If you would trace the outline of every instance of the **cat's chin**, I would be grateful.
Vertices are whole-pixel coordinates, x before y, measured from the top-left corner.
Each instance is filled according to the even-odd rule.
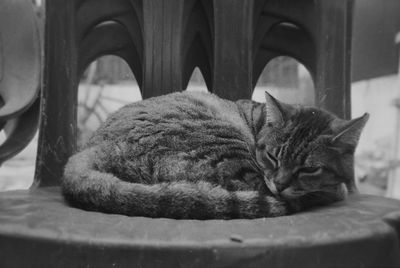
[[[348,191],[346,186],[342,183],[335,187],[330,187],[326,189],[322,189],[317,191],[304,191],[294,190],[290,187],[281,192],[280,195],[283,198],[287,200],[308,200],[313,202],[311,203],[316,203],[327,204],[339,201],[345,200],[348,195]]]

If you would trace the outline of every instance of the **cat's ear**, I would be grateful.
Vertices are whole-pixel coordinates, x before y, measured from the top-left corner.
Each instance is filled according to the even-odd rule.
[[[332,126],[335,132],[335,134],[331,141],[333,143],[342,142],[340,143],[348,144],[355,147],[357,144],[360,137],[362,131],[365,125],[369,118],[369,115],[370,114],[366,113],[362,116],[348,121],[342,122],[338,123],[337,119],[334,121]]]
[[[266,106],[266,122],[269,123],[282,123],[286,121],[290,116],[291,112],[291,109],[289,105],[280,102],[267,92],[265,92]]]

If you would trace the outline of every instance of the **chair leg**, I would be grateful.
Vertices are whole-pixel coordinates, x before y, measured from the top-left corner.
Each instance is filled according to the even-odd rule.
[[[74,12],[74,5],[75,1],[54,0],[46,2],[46,19],[44,77],[41,111],[42,115],[40,125],[37,160],[34,182],[34,186],[44,186],[57,185],[62,175],[63,168],[68,158],[76,150],[76,116],[77,94],[77,50],[75,41]]]

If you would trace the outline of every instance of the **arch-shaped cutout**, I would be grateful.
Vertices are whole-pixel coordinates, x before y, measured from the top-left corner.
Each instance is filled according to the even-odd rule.
[[[213,51],[213,9],[211,0],[197,0],[195,1],[187,1],[184,6],[185,10],[188,10],[187,15],[184,19],[185,25],[183,37],[182,41],[183,47],[182,67],[183,69],[182,84],[184,89],[186,87],[196,65],[201,70],[208,89],[212,88]]]
[[[186,90],[189,91],[194,91],[207,92],[207,86],[202,73],[200,69],[197,66],[193,71],[188,83]]]
[[[256,29],[260,27],[264,28],[262,25],[269,21],[273,23],[279,21],[286,21],[298,26],[303,29],[307,31],[311,36],[315,36],[315,33],[318,27],[315,27],[315,20],[311,19],[316,17],[318,13],[317,5],[315,1],[311,0],[297,1],[297,3],[292,3],[289,9],[286,5],[279,2],[266,0],[256,0],[253,5],[254,21],[254,25],[257,25]]]
[[[259,102],[265,102],[264,96],[264,92],[267,91],[281,101],[292,104],[313,105],[315,104],[315,88],[310,73],[303,65],[293,58],[285,56],[280,56],[273,59],[266,65],[258,79],[257,83],[253,92],[252,99]]]
[[[128,32],[134,32],[134,39],[139,41],[140,45],[142,42],[142,0],[114,0],[111,2],[107,0],[87,0],[83,1],[77,2],[77,6],[76,21],[78,33],[78,40],[82,40],[94,27],[102,22],[110,20],[118,21],[126,27]],[[96,12],[92,11],[96,8]]]
[[[265,27],[265,29],[256,29],[254,38],[253,57],[253,86],[255,86],[257,80],[266,64],[276,57],[281,56],[289,56],[294,58],[305,66],[314,78],[316,71],[316,46],[309,32],[300,26],[290,21],[285,21],[276,19],[275,23],[261,24],[260,27]]]
[[[132,102],[142,100],[141,92],[134,74],[125,60],[120,57],[112,55],[107,55],[99,58],[90,64],[82,76],[78,91],[78,116],[77,120],[78,124],[78,146],[81,146],[107,117],[113,112],[125,105]]]
[[[90,62],[101,56],[109,54],[121,57],[128,63],[138,82],[140,87],[142,83],[142,65],[143,51],[138,50],[138,48],[124,25],[116,21],[108,20],[110,21],[104,21],[95,26],[89,34],[87,34],[80,44],[79,50],[78,75],[82,74],[84,70],[88,67]],[[109,40],[113,40],[113,42],[109,42]]]

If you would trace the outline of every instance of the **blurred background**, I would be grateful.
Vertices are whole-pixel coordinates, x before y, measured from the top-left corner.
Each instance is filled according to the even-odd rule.
[[[371,116],[362,136],[356,154],[355,172],[360,192],[364,193],[400,198],[400,66],[399,62],[400,52],[400,0],[356,0],[354,12],[352,50],[352,116],[357,117],[368,111]],[[130,102],[141,100],[141,95],[135,78],[128,66],[122,59],[114,56],[104,56],[91,64],[84,73],[79,86],[78,124],[79,128],[78,139],[79,146],[85,142],[91,134],[110,113]],[[290,57],[277,57],[266,66],[257,83],[252,99],[263,103],[266,90],[279,99],[289,103],[314,104],[314,86],[309,73],[306,68]],[[33,180],[37,141],[37,136],[24,151],[0,166],[0,191],[29,188]],[[200,70],[196,68],[191,77],[187,90],[206,91],[206,86]],[[33,0],[40,23],[42,34],[43,30],[44,9],[42,0]],[[0,143],[4,138],[4,134],[0,132]]]

